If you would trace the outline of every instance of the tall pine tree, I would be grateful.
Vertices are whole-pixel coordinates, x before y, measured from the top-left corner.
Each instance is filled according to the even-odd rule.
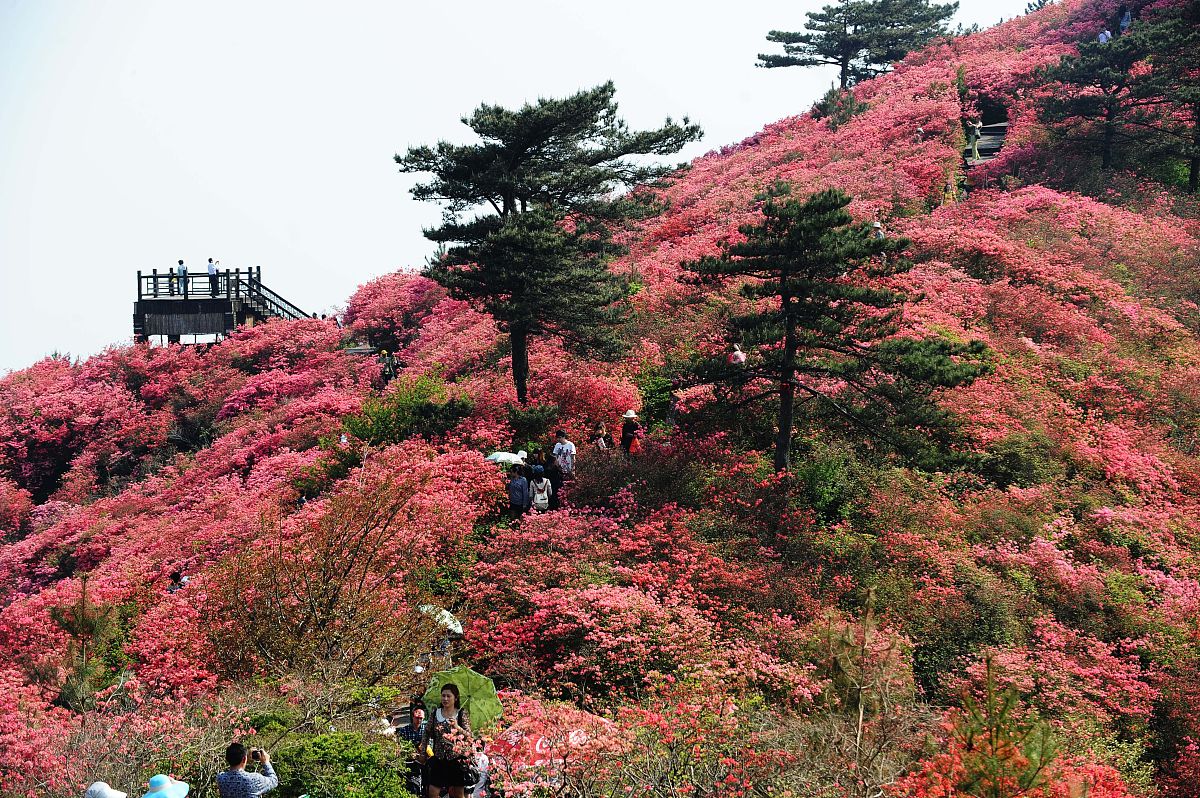
[[[1121,36],[1147,56],[1148,69],[1136,71],[1132,79],[1132,91],[1135,98],[1150,107],[1134,121],[1160,132],[1169,145],[1188,165],[1188,191],[1194,195],[1200,187],[1200,0],[1190,1],[1158,9],[1136,23],[1128,36]]]
[[[925,0],[839,0],[835,4],[807,14],[806,32],[770,31],[767,37],[768,41],[784,45],[784,54],[759,54],[759,65],[768,68],[795,66],[833,65],[839,68],[839,87],[845,89],[855,82],[881,74],[907,53],[948,32],[945,23],[957,10],[958,4],[934,5]]]
[[[899,256],[908,241],[876,237],[869,225],[855,224],[846,208],[851,199],[837,190],[821,191],[802,201],[786,198],[789,188],[780,184],[767,193],[761,223],[738,228],[745,240],[726,246],[723,255],[685,264],[702,282],[741,278],[743,294],[755,301],[770,300],[772,307],[734,319],[735,335],[748,346],[750,357],[745,365],[716,366],[707,377],[732,383],[739,405],[778,397],[774,467],[777,472],[788,469],[797,399],[812,400],[869,436],[899,441],[915,431],[934,432],[944,414],[928,399],[932,389],[965,383],[988,370],[982,343],[959,344],[938,338],[918,339],[895,337],[904,295],[882,284],[877,278],[905,271],[912,265]]]
[[[1059,64],[1046,71],[1046,80],[1057,84],[1056,90],[1041,101],[1041,117],[1065,140],[1084,144],[1101,157],[1101,170],[1109,170],[1113,167],[1118,145],[1145,137],[1144,129],[1132,126],[1133,119],[1148,102],[1135,96],[1132,90],[1134,67],[1144,56],[1134,37],[1120,36],[1107,43],[1096,41],[1080,44],[1078,55],[1064,57]]]
[[[479,137],[480,143],[461,145],[443,141],[432,147],[416,147],[395,158],[403,173],[431,173],[433,178],[411,189],[415,198],[444,204],[443,224],[424,232],[429,239],[447,247],[446,256],[426,271],[454,295],[491,314],[510,338],[513,379],[519,403],[527,402],[528,342],[531,335],[551,335],[582,352],[611,352],[616,342],[612,329],[624,288],[607,268],[607,260],[623,250],[611,240],[614,227],[649,210],[645,192],[619,193],[621,189],[656,183],[674,167],[650,164],[637,156],[673,154],[701,134],[697,125],[667,121],[658,129],[632,132],[618,116],[612,82],[561,99],[542,99],[515,110],[484,104],[463,120]]]

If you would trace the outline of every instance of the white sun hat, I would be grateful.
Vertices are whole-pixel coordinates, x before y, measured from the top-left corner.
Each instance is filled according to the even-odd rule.
[[[127,793],[112,788],[107,782],[102,781],[98,781],[89,786],[84,795],[84,798],[127,798]]]

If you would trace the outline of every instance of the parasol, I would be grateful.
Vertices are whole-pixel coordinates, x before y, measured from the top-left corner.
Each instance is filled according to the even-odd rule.
[[[434,674],[423,700],[432,714],[440,704],[441,700],[440,694],[443,686],[448,683],[454,683],[459,689],[460,704],[469,714],[473,732],[492,725],[502,714],[503,710],[494,685],[491,679],[464,666],[457,667]]]

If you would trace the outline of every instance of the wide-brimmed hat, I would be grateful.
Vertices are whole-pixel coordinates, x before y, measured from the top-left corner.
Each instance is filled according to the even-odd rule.
[[[872,227],[875,228],[882,228],[882,225],[880,221],[877,220],[873,222]]]
[[[127,798],[127,793],[114,789],[107,782],[99,781],[92,784],[85,792],[84,798]]]
[[[142,798],[185,798],[191,787],[185,782],[176,780],[165,774],[159,774],[152,777],[149,781],[149,789]]]
[[[634,410],[630,409],[631,410],[627,410],[623,416],[625,418],[637,418],[637,414]]]

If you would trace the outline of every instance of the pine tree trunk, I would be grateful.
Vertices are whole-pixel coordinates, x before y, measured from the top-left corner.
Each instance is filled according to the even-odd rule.
[[[512,374],[517,396],[518,403],[524,406],[527,402],[527,386],[529,370],[527,342],[528,332],[523,326],[513,326],[510,330],[511,356]]]
[[[1193,132],[1192,153],[1189,164],[1188,194],[1196,194],[1200,184],[1200,103],[1195,103],[1193,107]]]
[[[775,473],[786,471],[789,465],[794,419],[795,377],[795,366],[797,347],[795,332],[795,322],[790,309],[791,299],[785,290],[783,294],[783,304],[785,324],[785,336],[783,356],[780,375],[781,380],[780,403],[778,414],[778,432],[774,462]]]
[[[1102,143],[1102,160],[1101,169],[1105,171],[1110,170],[1112,163],[1112,154],[1115,130],[1115,123],[1110,119],[1106,119],[1104,123],[1104,129]]]

